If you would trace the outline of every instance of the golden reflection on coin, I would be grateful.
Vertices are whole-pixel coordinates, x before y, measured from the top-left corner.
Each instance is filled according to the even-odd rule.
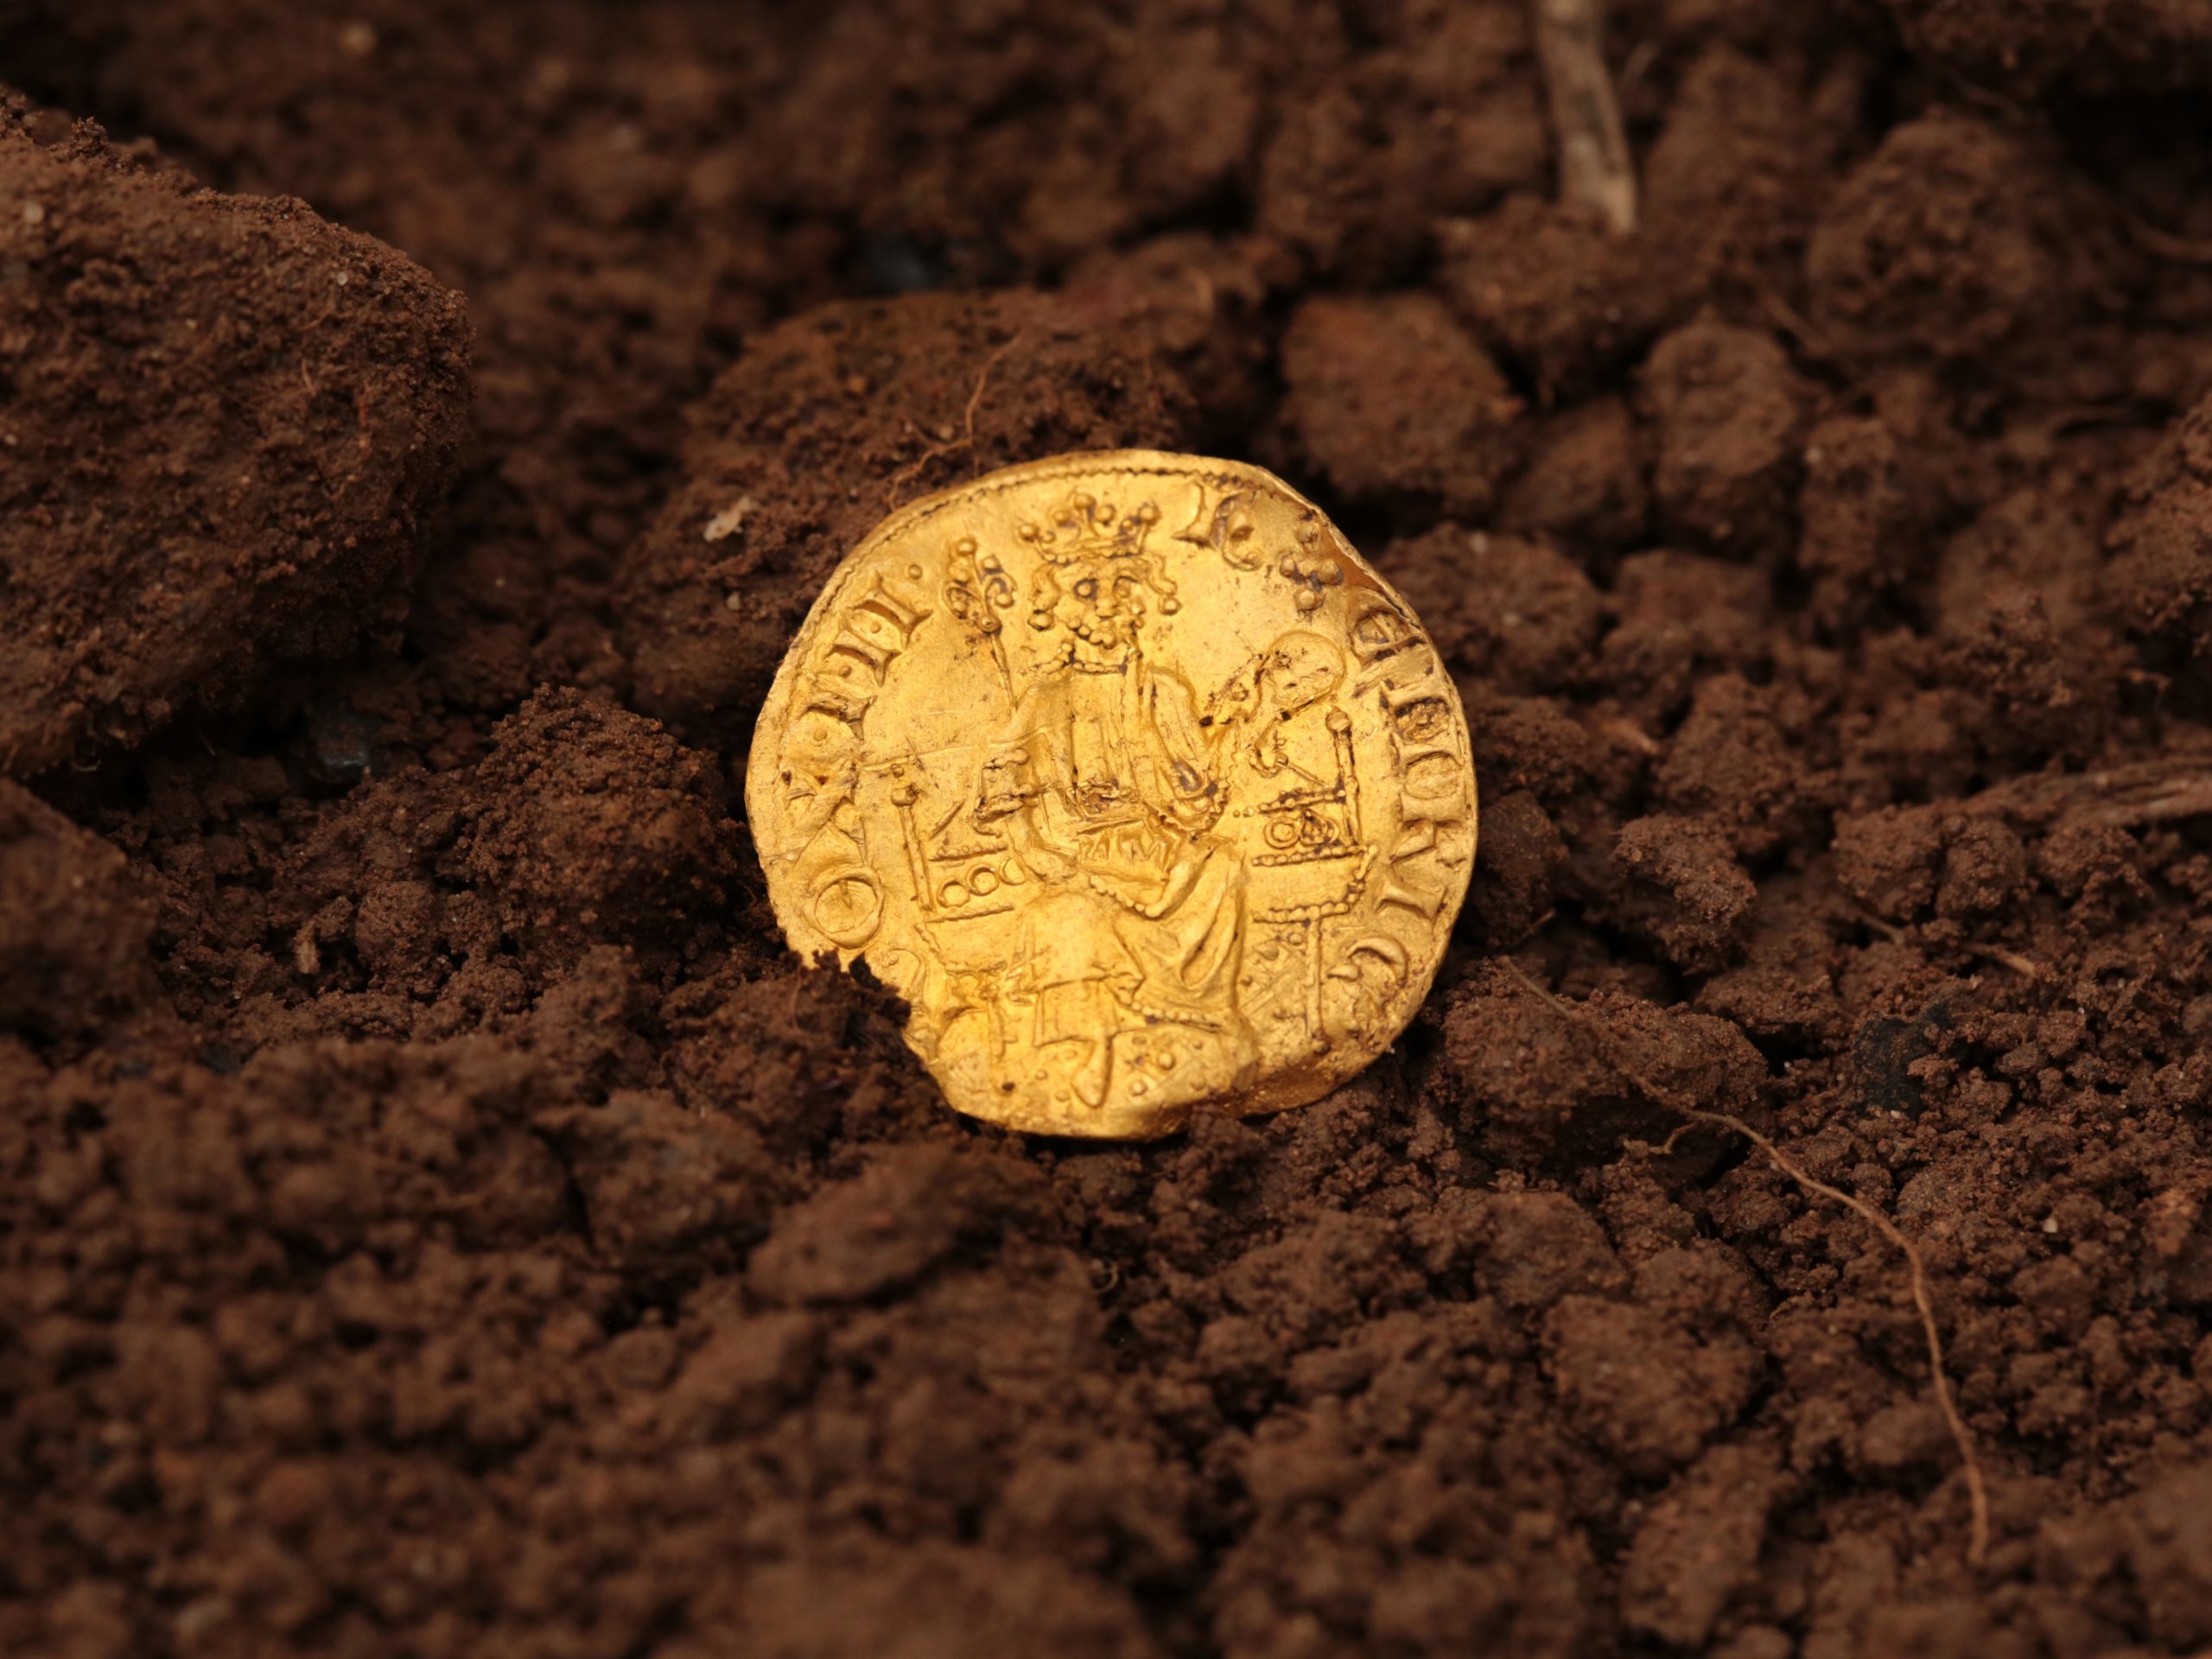
[[[1427,991],[1467,885],[1476,843],[1476,791],[1464,712],[1432,643],[1408,607],[1314,505],[1267,471],[1228,461],[1134,450],[1067,455],[997,472],[898,510],[843,559],[789,648],[760,715],[747,769],[747,810],[779,922],[798,953],[862,961],[911,1004],[906,1036],[957,1109],[1024,1131],[1139,1139],[1173,1132],[1199,1109],[1255,1114],[1308,1103],[1355,1073],[1395,1041]]]

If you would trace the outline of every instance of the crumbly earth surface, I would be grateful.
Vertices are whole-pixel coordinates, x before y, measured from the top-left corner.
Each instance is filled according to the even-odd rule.
[[[2180,0],[1616,0],[1607,45],[1641,178],[1639,226],[1614,237],[1560,206],[1527,8],[1503,0],[826,3],[0,0],[0,64],[23,93],[0,153],[0,490],[73,538],[0,523],[0,728],[48,734],[0,795],[0,1651],[86,1659],[152,1656],[1332,1659],[1337,1656],[2186,1656],[2212,1634],[2212,167],[2202,10]],[[1484,799],[1475,885],[1436,993],[1395,1052],[1323,1103],[1126,1149],[997,1135],[943,1109],[878,990],[780,951],[732,785],[782,643],[843,546],[898,500],[1033,454],[1126,443],[1242,455],[1310,488],[1424,612],[1467,702]],[[1899,1250],[1731,1132],[1680,1124],[1680,1103],[1738,1117],[1913,1241],[1992,1511],[1983,1560]],[[135,665],[127,716],[74,724],[71,658],[98,630],[102,661]],[[445,480],[462,322],[476,429]],[[374,275],[375,307],[321,289],[331,269]]]
[[[142,737],[185,708],[238,703],[274,665],[308,667],[344,652],[365,629],[397,636],[426,542],[425,520],[444,498],[467,423],[467,333],[461,299],[378,240],[328,226],[296,200],[224,197],[111,149],[89,134],[42,144],[13,110],[0,117],[0,443],[8,461],[0,482],[0,773],[30,774]]]

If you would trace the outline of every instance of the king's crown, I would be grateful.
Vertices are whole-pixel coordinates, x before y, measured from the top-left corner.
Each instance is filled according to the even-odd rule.
[[[1079,489],[1052,509],[1044,524],[1025,523],[1019,527],[1020,537],[1051,563],[1065,565],[1084,561],[1139,556],[1142,552],[1147,537],[1160,516],[1158,508],[1149,502],[1124,516],[1113,506]]]

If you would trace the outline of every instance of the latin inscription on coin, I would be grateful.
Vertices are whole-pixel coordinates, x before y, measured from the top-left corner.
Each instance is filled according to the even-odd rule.
[[[747,770],[747,810],[779,919],[798,951],[864,961],[911,1004],[907,1038],[958,1109],[1023,1130],[1141,1138],[1173,1131],[1197,1109],[1268,1112],[1315,1100],[1393,1043],[1428,989],[1475,856],[1476,791],[1461,704],[1418,620],[1315,507],[1268,473],[1229,461],[1145,451],[1068,455],[995,474],[899,510],[843,560],[789,649],[760,720]]]

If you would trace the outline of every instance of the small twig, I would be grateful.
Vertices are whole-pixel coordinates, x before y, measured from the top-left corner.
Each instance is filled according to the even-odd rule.
[[[2070,818],[2126,829],[2212,813],[2212,754],[2201,744],[2191,744],[2155,760],[2084,772],[2037,774],[2009,779],[1982,791],[1957,805],[1965,813],[1994,810],[2048,823]]]
[[[2096,404],[2083,404],[2048,410],[2023,432],[2046,442],[2076,431],[2098,426],[2114,425],[2143,419],[2153,411],[2140,399],[2120,398]]]
[[[1836,346],[1820,329],[1772,289],[1760,289],[1756,295],[1760,303],[1808,356],[1819,361],[1834,363],[1842,356]]]
[[[1647,759],[1657,756],[1663,751],[1659,743],[1631,721],[1624,717],[1605,721],[1601,729],[1615,735]]]
[[[1942,52],[1929,48],[1907,15],[1900,11],[1891,17],[1901,40],[1913,57],[1967,99],[2016,124],[2024,124],[2029,118],[2018,104],[1967,77],[1963,73],[1947,63]]]
[[[2001,965],[2031,981],[2038,981],[2043,977],[2042,969],[2032,959],[2006,948],[1967,942],[1959,947],[1968,954]]]
[[[1623,235],[1635,230],[1637,218],[1637,182],[1613,85],[1603,55],[1602,0],[1534,0],[1534,27],[1559,154],[1560,194],[1564,205],[1594,211],[1611,231]]]
[[[1863,924],[1880,935],[1888,942],[1896,945],[1906,945],[1911,941],[1904,930],[1875,915],[1870,911],[1856,906],[1859,918]]]
[[[1936,1400],[1958,1452],[1968,1496],[1970,1523],[1967,1560],[1978,1568],[1986,1557],[1991,1528],[1987,1490],[1972,1434],[1957,1406],[1948,1375],[1944,1347],[1934,1309],[1924,1260],[1915,1243],[1885,1214],[1859,1197],[1810,1175],[1766,1135],[1733,1116],[1694,1105],[1621,1059],[1608,1046],[1606,1058],[1640,1089],[1686,1120],[1738,1134],[1759,1149],[1779,1172],[1805,1190],[1840,1205],[1865,1221],[1904,1256],[1908,1265],[1910,1292],[1929,1352]],[[1546,990],[1509,959],[1500,959],[1504,969],[1561,1015],[1591,1028],[1605,1046],[1604,1027],[1586,1011]],[[1665,1143],[1671,1148],[1679,1130]]]
[[[2177,263],[2212,264],[2212,241],[2188,237],[2158,227],[2130,209],[2120,209],[2121,221],[2132,237],[2152,256]]]
[[[1660,49],[1658,41],[1648,36],[1637,43],[1628,53],[1616,82],[1617,92],[1633,92],[1638,89],[1651,67],[1658,60]]]
[[[2164,780],[2157,787],[2143,791],[2128,798],[2116,799],[2092,811],[2091,816],[2101,823],[2122,827],[2140,823],[2161,823],[2212,812],[2212,777],[2199,775]]]
[[[2031,980],[2041,980],[2044,971],[2032,959],[2006,948],[1964,941],[1955,947],[1964,953],[1997,963]],[[1862,906],[1853,906],[1858,920],[1893,944],[1915,947],[1926,950],[1925,945],[1918,945],[1908,931],[1883,919]]]

